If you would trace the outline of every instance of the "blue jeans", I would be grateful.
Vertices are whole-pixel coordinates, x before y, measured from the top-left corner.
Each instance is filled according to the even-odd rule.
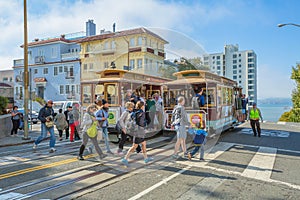
[[[50,132],[50,148],[53,148],[55,145],[56,138],[55,137],[54,130],[54,126],[50,128],[46,127],[45,123],[41,123],[41,135],[36,139],[34,143],[37,145],[43,140],[46,138],[47,134],[47,132]]]
[[[191,151],[191,156],[194,156],[199,150],[200,148],[200,160],[202,158],[203,160],[204,156],[204,146],[206,142],[206,139],[204,139],[204,141],[202,145],[200,146],[195,146],[192,152]]]
[[[106,127],[102,127],[102,132],[104,139],[106,147],[107,152],[108,151],[111,151],[109,145],[108,130],[108,128]]]

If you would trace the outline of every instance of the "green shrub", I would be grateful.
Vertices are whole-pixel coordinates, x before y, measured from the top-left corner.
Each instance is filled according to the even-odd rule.
[[[37,98],[33,99],[42,105],[45,105],[46,103],[47,102],[43,99],[39,97],[35,97]]]
[[[280,121],[286,122],[290,122],[291,116],[291,111],[286,111],[288,112],[284,112],[281,116],[279,120]]]
[[[0,96],[0,113],[1,115],[5,113],[4,110],[5,110],[7,106],[9,101],[7,97]]]

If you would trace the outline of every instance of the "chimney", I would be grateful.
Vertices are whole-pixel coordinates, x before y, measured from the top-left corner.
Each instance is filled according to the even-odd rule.
[[[96,34],[96,24],[93,22],[94,21],[89,19],[86,23],[86,36],[92,36]]]
[[[113,23],[113,33],[115,33],[116,25],[116,23]]]
[[[61,37],[63,39],[65,39],[65,34],[62,34]]]
[[[35,38],[34,40],[35,42],[39,41],[39,38]]]
[[[100,32],[100,34],[104,34],[105,33],[105,29],[101,29]]]

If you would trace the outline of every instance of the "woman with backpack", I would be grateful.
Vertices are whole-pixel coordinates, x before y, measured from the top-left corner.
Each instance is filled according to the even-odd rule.
[[[128,120],[131,112],[132,112],[134,108],[134,104],[131,102],[126,102],[125,107],[126,110],[124,111],[118,120],[118,124],[120,129],[121,137],[120,141],[119,142],[119,147],[117,153],[117,154],[122,155],[123,155],[123,148],[127,138],[126,125]]]
[[[185,102],[184,97],[179,97],[178,100],[178,105],[175,106],[174,109],[172,113],[172,127],[176,130],[177,134],[177,140],[175,145],[174,154],[171,156],[176,159],[179,158],[178,153],[180,145],[184,153],[184,156],[187,157],[188,155],[186,145],[186,136],[187,138],[186,126],[190,126],[190,123],[188,119],[187,114],[184,107]]]
[[[88,129],[93,125],[94,121],[97,121],[94,114],[97,110],[97,106],[95,105],[91,105],[87,107],[87,112],[84,114],[83,119],[81,124],[82,132],[83,132],[82,136],[83,138],[82,143],[80,147],[78,158],[78,160],[84,160],[83,155],[84,150],[87,144],[90,138],[99,156],[99,159],[102,159],[106,157],[107,155],[103,153],[97,141],[97,135],[94,136],[96,137],[90,137],[87,132],[88,132]]]
[[[144,102],[140,101],[138,101],[136,105],[136,109],[137,109],[134,113],[135,116],[134,117],[136,121],[137,128],[134,134],[133,132],[133,144],[131,148],[128,151],[125,157],[121,160],[123,164],[128,165],[128,160],[130,156],[136,149],[139,145],[140,143],[142,146],[142,150],[144,158],[144,162],[147,163],[153,159],[147,157],[146,149],[145,132],[145,128],[146,124],[144,108],[145,105]]]

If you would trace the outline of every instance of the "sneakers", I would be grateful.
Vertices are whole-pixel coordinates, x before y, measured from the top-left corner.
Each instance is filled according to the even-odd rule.
[[[172,158],[177,159],[179,158],[179,155],[178,154],[174,154],[173,153]]]
[[[204,158],[200,158],[200,161],[205,161]]]
[[[117,151],[117,153],[119,156],[123,156],[125,154],[121,151]]]
[[[82,155],[80,155],[76,158],[79,160],[84,160],[84,159]]]
[[[147,157],[149,158],[144,159],[145,164],[146,164],[154,159],[151,157]]]
[[[120,161],[125,165],[128,166],[128,160],[124,158]]]
[[[189,153],[187,152],[185,152],[184,155],[185,158],[187,158]]]
[[[192,157],[191,153],[188,153],[188,159],[191,160],[192,158]]]
[[[51,148],[49,151],[49,153],[53,153],[57,150],[55,148]]]
[[[37,147],[38,146],[34,143],[32,148],[35,150]]]

